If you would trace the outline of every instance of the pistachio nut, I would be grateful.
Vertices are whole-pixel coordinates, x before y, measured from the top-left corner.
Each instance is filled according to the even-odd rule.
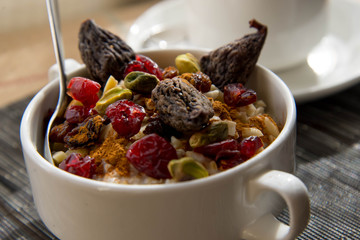
[[[130,99],[132,98],[132,94],[131,90],[127,89],[124,89],[120,87],[115,87],[113,88],[112,88],[106,92],[105,91],[103,95],[98,101],[94,109],[100,114],[102,115],[104,114],[107,107],[108,106],[118,100],[123,99]]]
[[[77,153],[82,155],[84,157],[89,154],[89,150],[88,149],[84,147],[85,148],[78,148],[70,149],[65,152],[67,156],[69,156],[73,153]]]
[[[57,166],[64,160],[67,158],[67,154],[66,153],[62,151],[57,151],[59,152],[55,152],[52,157],[55,164]]]
[[[73,99],[72,99],[70,103],[69,103],[67,107],[69,108],[71,106],[83,106],[83,105],[80,101]]]
[[[65,144],[62,142],[52,142],[51,145],[51,150],[54,151],[62,151],[66,150]]]
[[[168,168],[170,173],[173,178],[174,179],[178,181],[183,181],[201,178],[209,176],[209,174],[205,167],[200,163],[190,157],[182,157],[184,158],[171,160],[168,165]]]
[[[176,68],[179,70],[180,74],[187,73],[195,73],[199,71],[200,71],[200,66],[199,61],[195,56],[190,53],[185,53],[187,54],[182,54],[177,56],[175,60]]]
[[[151,93],[151,92],[159,82],[158,78],[154,75],[148,73],[137,71],[132,71],[134,72],[130,72],[125,78],[124,81],[125,87],[133,91],[135,91],[141,93]]]
[[[118,85],[118,81],[111,75],[108,79],[106,83],[103,91],[104,93],[113,88],[117,86]]]
[[[221,141],[225,139],[228,135],[228,124],[225,122],[221,121],[217,121],[210,124],[208,127],[201,131],[193,134],[189,139],[189,143],[192,148],[194,148],[210,144],[211,143]]]

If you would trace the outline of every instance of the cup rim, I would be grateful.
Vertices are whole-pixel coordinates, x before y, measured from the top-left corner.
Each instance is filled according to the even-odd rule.
[[[83,188],[113,191],[135,191],[140,190],[144,192],[179,190],[186,188],[197,187],[217,182],[220,179],[229,178],[238,173],[259,163],[265,156],[284,142],[291,133],[296,124],[296,107],[293,95],[287,86],[277,75],[267,68],[257,63],[256,67],[267,74],[276,79],[277,83],[282,90],[285,99],[286,115],[283,127],[278,136],[273,142],[257,155],[239,165],[227,170],[205,178],[188,181],[165,184],[121,184],[117,183],[100,181],[92,179],[89,179],[72,174],[60,169],[46,160],[37,150],[35,145],[32,141],[30,131],[31,127],[30,123],[33,116],[33,110],[39,108],[38,102],[46,99],[49,94],[56,86],[58,82],[56,79],[46,85],[35,95],[26,108],[22,117],[20,127],[20,138],[24,156],[25,162],[29,161],[25,157],[25,155],[32,156],[32,161],[39,167],[53,176],[73,184],[78,184]],[[150,52],[156,52],[179,51],[179,49],[161,49],[157,50],[142,51],[143,53]],[[202,49],[180,49],[182,51],[205,51]],[[84,66],[68,74],[72,75],[84,69]]]

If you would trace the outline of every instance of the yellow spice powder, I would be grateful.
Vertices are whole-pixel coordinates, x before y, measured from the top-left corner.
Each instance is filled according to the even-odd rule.
[[[229,112],[229,107],[225,104],[219,101],[212,101],[212,105],[215,113],[221,120],[232,120],[232,119]]]
[[[125,138],[114,136],[110,136],[105,139],[103,143],[90,152],[90,156],[93,157],[98,164],[102,165],[103,161],[107,163],[112,165],[112,166],[117,172],[121,176],[128,176],[130,172],[130,168],[129,163],[126,157],[126,150],[125,146],[129,143]]]

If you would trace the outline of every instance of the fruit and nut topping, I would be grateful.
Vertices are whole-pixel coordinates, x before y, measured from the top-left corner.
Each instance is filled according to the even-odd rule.
[[[167,183],[192,180],[207,177],[237,166],[253,157],[269,145],[278,136],[280,129],[272,117],[265,113],[266,103],[259,99],[255,91],[246,87],[246,83],[254,68],[266,36],[267,28],[254,20],[250,22],[251,26],[259,30],[199,58],[190,53],[179,54],[169,66],[159,67],[157,63],[145,55],[137,54],[119,37],[99,27],[90,19],[82,24],[79,35],[79,49],[91,79],[79,76],[71,79],[68,85],[68,95],[70,100],[62,118],[57,119],[58,124],[53,127],[51,133],[51,145],[55,162],[59,168],[80,176],[97,180],[128,184],[138,184]]]

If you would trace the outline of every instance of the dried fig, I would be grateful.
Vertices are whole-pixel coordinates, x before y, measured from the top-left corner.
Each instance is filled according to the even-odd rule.
[[[154,89],[152,92],[152,99],[155,103],[155,106],[161,120],[166,124],[181,132],[188,132],[200,130],[207,124],[209,120],[214,114],[211,102],[200,92],[186,80],[179,77],[174,77],[174,78],[161,81]]]
[[[217,49],[204,56],[200,60],[201,70],[210,77],[213,84],[222,90],[225,85],[231,83],[240,83],[245,84],[247,81],[255,66],[265,41],[267,33],[267,26],[263,25],[255,20],[250,20],[250,27],[255,27],[258,31],[255,33],[249,34]]]
[[[119,37],[112,33],[96,25],[93,20],[87,20],[82,23],[79,33],[79,48],[81,57],[93,79],[104,85],[111,74],[117,79],[122,79],[127,63],[135,59],[135,53],[129,45]]]

